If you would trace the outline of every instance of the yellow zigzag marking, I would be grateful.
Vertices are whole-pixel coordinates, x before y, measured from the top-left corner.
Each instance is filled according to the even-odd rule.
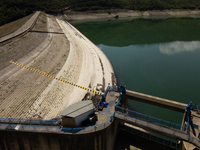
[[[37,73],[48,77],[62,82],[67,83],[76,87],[80,88],[81,89],[85,89],[83,90],[89,91],[96,94],[100,95],[104,95],[102,93],[89,89],[82,86],[77,85],[73,83],[67,81],[60,78],[55,78],[57,77],[51,76],[51,75],[44,72],[42,72],[39,70],[37,70],[33,68],[23,65],[24,64],[20,64],[17,62],[13,62],[11,59],[10,63],[17,65],[21,67]]]

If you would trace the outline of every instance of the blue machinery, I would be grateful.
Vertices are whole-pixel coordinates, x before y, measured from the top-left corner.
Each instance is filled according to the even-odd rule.
[[[200,141],[197,137],[193,137],[197,135],[196,134],[194,130],[194,126],[192,120],[191,112],[192,108],[192,104],[191,102],[187,105],[186,110],[186,115],[187,127],[163,120],[157,118],[133,111],[120,107],[119,108],[120,103],[124,103],[122,97],[126,95],[126,90],[122,85],[118,87],[113,88],[119,92],[120,92],[120,98],[116,104],[115,107],[115,111],[112,116],[110,120],[111,121],[113,117],[121,120],[124,122],[140,127],[145,129],[153,131],[172,138],[188,142],[200,148]],[[100,104],[105,98],[110,88],[112,90],[111,86],[108,86],[101,99],[99,103]],[[194,136],[190,136],[189,131],[190,126],[192,130],[194,135]],[[188,133],[186,133],[186,128]]]
[[[187,131],[189,135],[190,128],[190,126],[193,132],[194,136],[196,136],[195,130],[194,129],[194,125],[192,119],[191,113],[192,107],[192,102],[191,102],[187,105],[186,109],[186,113],[185,120],[187,123]]]

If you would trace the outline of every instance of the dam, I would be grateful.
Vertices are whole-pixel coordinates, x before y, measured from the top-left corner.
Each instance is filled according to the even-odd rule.
[[[97,105],[94,105],[94,112],[98,119],[93,125],[89,123],[82,127],[81,126],[73,127],[63,126],[62,120],[44,120],[28,119],[6,118],[0,118],[0,123],[1,141],[1,149],[10,149],[14,147],[18,149],[60,149],[114,149],[115,140],[120,131],[131,133],[133,137],[139,135],[143,139],[148,139],[153,142],[163,145],[163,147],[174,149],[197,147],[198,148],[200,147],[199,132],[199,107],[195,105],[191,104],[190,109],[192,117],[192,120],[188,121],[191,116],[187,116],[188,113],[186,107],[189,107],[185,104],[179,103],[172,101],[138,93],[128,90],[121,86],[108,86]],[[177,124],[156,118],[127,109],[127,99],[132,97],[134,99],[138,97],[150,103],[154,100],[154,104],[161,106],[168,109],[184,112],[182,125]],[[179,143],[174,142],[152,134],[154,132],[178,140]],[[106,101],[106,105],[102,104]]]
[[[18,78],[22,80],[14,82],[14,86],[19,87],[16,83],[21,83],[19,92],[26,90],[20,98],[19,106],[16,106],[16,101],[13,97],[13,89],[12,84],[8,84],[4,80],[9,76],[5,73],[0,79],[7,89],[3,90],[8,98],[1,108],[1,113],[6,115],[4,118],[0,118],[0,131],[1,138],[0,145],[0,149],[87,149],[116,149],[126,142],[119,138],[127,136],[130,143],[122,147],[125,149],[135,145],[131,143],[133,140],[139,143],[143,143],[152,149],[192,149],[199,148],[199,106],[195,105],[191,103],[187,104],[177,102],[137,92],[128,90],[121,86],[113,86],[109,85],[104,93],[98,92],[86,87],[97,86],[93,84],[90,86],[90,82],[84,83],[84,87],[75,84],[83,81],[76,82],[75,78],[71,81],[61,78],[67,74],[57,75],[58,71],[51,74],[48,72],[55,71],[51,68],[42,72],[36,68],[37,64],[22,65],[22,61],[18,63],[9,60],[11,63],[27,69],[39,74],[43,75],[42,77],[46,78],[47,85],[38,86],[43,81],[35,77],[27,77],[33,81],[29,86],[36,88],[30,90],[24,87],[24,77],[28,72],[22,73]],[[63,82],[76,87],[75,91],[69,98],[70,102],[67,108],[73,105],[71,101],[77,101],[79,94],[84,95],[87,91],[97,94],[102,97],[96,103],[91,98],[89,111],[93,116],[88,115],[81,121],[81,125],[70,127],[68,121],[64,125],[64,119],[45,119],[61,109],[59,98],[64,96],[59,93],[57,97],[53,97],[56,90],[66,94],[69,88],[62,85]],[[179,112],[183,113],[183,117],[182,124],[178,124],[160,119],[134,111],[127,109],[127,99],[131,99]],[[66,44],[61,48],[65,49],[68,45],[62,41],[65,39],[63,31],[73,30],[72,35],[83,42],[88,40],[68,23],[66,28],[62,21],[56,21],[64,30],[53,30],[56,20],[49,16],[47,22],[49,19],[49,36],[45,40],[56,42],[55,40],[61,36],[59,45]],[[99,65],[96,69],[99,71],[96,75],[107,73],[108,76],[113,75],[113,72],[110,73],[111,68],[106,70],[105,60],[100,60],[101,53],[93,53],[96,51],[88,51],[84,56],[87,58],[96,58],[90,62],[96,61]],[[65,64],[67,53],[63,53],[59,58],[55,68],[64,72],[67,71],[58,67]],[[46,95],[47,100],[51,99],[50,103],[53,110],[50,114],[45,108],[49,104],[40,103]],[[93,66],[85,61],[83,66],[87,66],[81,72],[85,73],[83,79],[88,77],[88,68]],[[88,43],[85,45],[75,45],[72,40],[68,43],[72,47],[85,48],[85,51],[93,47],[88,48]],[[96,83],[104,82],[104,86],[111,82],[115,82],[112,80],[107,80],[104,75],[99,77],[100,81],[96,81]],[[55,87],[55,90],[46,90],[41,94],[40,91],[49,85]],[[33,104],[24,102],[24,99],[33,99],[36,97],[36,101]],[[65,112],[62,117],[71,118],[76,118],[80,113],[73,116],[65,115],[70,112]],[[42,59],[46,57],[41,57],[39,61],[41,66],[41,61],[44,60],[43,64],[48,64],[49,60]],[[60,81],[58,86],[48,80],[53,79]],[[77,57],[72,59],[81,61],[80,54],[77,50]],[[31,117],[33,113],[39,119],[26,119]],[[23,117],[25,109],[32,109]],[[43,33],[40,31],[34,30],[29,33]],[[12,105],[9,105],[4,111],[4,108],[8,105],[7,101],[11,101]],[[31,29],[28,25],[28,30],[21,31],[25,34]],[[83,108],[83,104],[78,103],[79,109]],[[41,110],[35,111],[35,107],[42,107]],[[38,93],[31,94],[31,92],[38,89]],[[93,79],[94,76],[91,73],[89,79]],[[75,69],[79,74],[80,67]],[[165,138],[166,137],[174,139],[178,142]],[[59,64],[61,59],[63,59],[62,64]],[[51,52],[56,47],[52,47]],[[73,67],[77,67],[76,62]],[[14,70],[10,74],[15,74]],[[14,117],[9,117],[12,113]],[[50,67],[47,65],[44,69]],[[41,23],[45,23],[44,19]],[[23,36],[20,32],[19,36]],[[72,56],[76,53],[72,54],[68,56]],[[14,94],[18,95],[18,91]],[[49,114],[46,118],[45,114]],[[73,91],[70,88],[69,92]],[[73,73],[75,71],[71,68]],[[2,70],[1,73],[6,71]],[[79,88],[81,92],[77,90]],[[53,57],[48,59],[53,59]],[[41,95],[40,97],[36,95]]]

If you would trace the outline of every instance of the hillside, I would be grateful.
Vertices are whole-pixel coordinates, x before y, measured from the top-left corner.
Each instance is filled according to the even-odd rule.
[[[115,8],[120,9],[126,9],[143,11],[146,10],[154,10],[175,9],[199,9],[200,7],[200,1],[198,0],[41,0],[8,0],[4,0],[0,1],[0,26],[2,25],[18,19],[30,14],[34,11],[39,10],[44,11],[47,13],[53,14],[62,13],[65,7],[66,8],[76,11],[97,10],[107,10]]]
[[[4,24],[8,23],[33,13],[33,11],[39,10],[44,11],[48,13],[53,14],[61,12],[63,8],[67,6],[66,0],[27,0],[4,0],[0,1],[0,26]]]
[[[155,10],[174,9],[199,9],[200,7],[200,1],[198,0],[66,0],[69,7],[71,9],[78,11],[92,10],[105,9],[118,8],[122,9],[141,10],[141,11],[146,10]]]

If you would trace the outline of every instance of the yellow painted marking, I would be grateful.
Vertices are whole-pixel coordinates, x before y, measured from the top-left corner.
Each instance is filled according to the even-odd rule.
[[[17,63],[19,62],[13,62],[11,59],[10,63],[14,64],[27,69],[35,72],[39,74],[44,75],[50,78],[55,79],[59,81],[67,83],[79,88],[92,92],[99,95],[104,95],[102,93],[89,89],[82,86],[77,85],[71,82],[64,80],[60,78],[57,78],[53,76],[50,74],[44,73],[46,72],[42,72],[39,70],[37,70],[34,68],[29,67],[22,64]]]

